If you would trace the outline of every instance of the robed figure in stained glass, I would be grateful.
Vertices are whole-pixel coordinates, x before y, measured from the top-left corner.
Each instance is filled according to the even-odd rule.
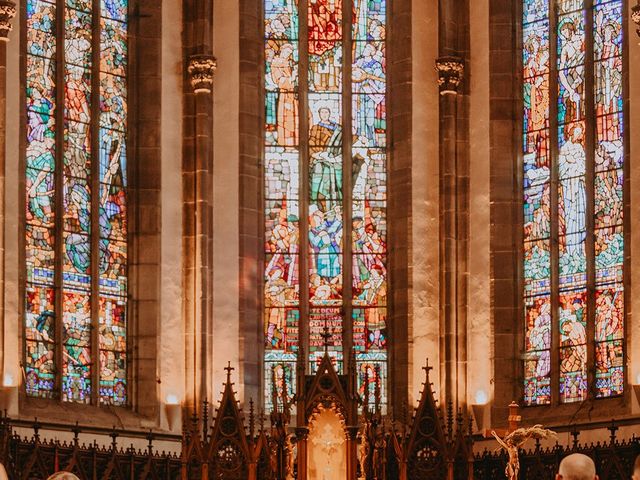
[[[340,254],[342,237],[342,226],[341,209],[337,206],[326,212],[322,211],[318,206],[313,204],[310,206],[309,225],[309,241],[311,249],[314,252],[313,261],[317,275],[323,279],[330,281],[339,276],[341,272]]]
[[[319,121],[310,128],[310,151],[311,155],[310,176],[311,181],[310,190],[310,197],[311,201],[322,205],[325,211],[330,209],[342,200],[342,177],[343,173],[342,166],[342,127],[331,119],[331,110],[327,107],[320,107],[318,111]]]
[[[293,62],[294,47],[289,43],[276,45],[277,50],[274,53],[274,57],[271,62],[271,78],[278,90],[277,109],[277,141],[278,145],[287,146],[294,146],[298,144],[299,128],[298,99],[295,91],[297,75],[297,68]]]
[[[529,132],[533,132],[536,137],[535,146],[536,159],[547,159],[546,129],[548,125],[549,109],[549,78],[545,73],[548,67],[549,59],[548,49],[542,47],[542,39],[534,32],[527,39],[524,46],[525,52],[524,78],[528,79],[524,86],[525,114],[525,129]]]
[[[621,27],[620,23],[606,17],[604,10],[600,10],[595,17],[596,27],[594,31],[594,41],[598,48],[601,61],[595,62],[595,75],[596,111],[599,137],[598,141],[620,142],[621,133],[618,115],[609,115],[622,111],[622,57],[617,40],[620,34]]]
[[[559,26],[559,32],[563,39],[562,46],[559,57],[559,70],[558,75],[559,81],[563,90],[564,99],[563,103],[564,107],[564,113],[561,104],[560,111],[560,121],[566,123],[572,122],[581,118],[584,107],[583,103],[584,87],[584,67],[582,66],[584,62],[584,41],[583,36],[579,35],[577,29],[574,17],[568,16],[562,20]],[[569,68],[577,65],[575,68]]]
[[[355,90],[364,95],[357,95],[355,99],[356,117],[356,123],[355,127],[357,136],[366,139],[362,142],[368,145],[376,145],[376,130],[384,127],[384,106],[386,83],[382,54],[373,43],[368,43],[364,46],[353,67],[353,80]],[[356,46],[356,51],[361,47]]]
[[[583,129],[581,125],[574,125],[569,128],[569,137],[567,141],[560,149],[559,173],[561,180],[562,217],[564,221],[564,230],[566,234],[566,252],[573,257],[580,255],[582,251],[581,245],[586,235],[586,185],[584,176],[586,172]]]

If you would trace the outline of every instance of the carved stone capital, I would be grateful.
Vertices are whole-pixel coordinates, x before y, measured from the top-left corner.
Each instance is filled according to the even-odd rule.
[[[441,95],[454,95],[459,93],[459,88],[462,82],[464,74],[464,64],[462,59],[457,57],[442,57],[436,60],[436,69],[438,73],[438,83]]]
[[[9,0],[0,0],[0,41],[8,41],[8,36],[11,31],[13,27],[11,21],[15,16],[17,12],[16,9],[16,5],[13,1]]]
[[[637,28],[636,31],[639,37],[640,35],[640,2],[639,0],[638,4],[633,7],[632,8],[632,13],[631,17],[632,21],[636,24]]]
[[[194,93],[212,93],[213,89],[213,82],[214,76],[217,66],[217,60],[211,55],[194,55],[190,57],[188,68],[189,80]]]

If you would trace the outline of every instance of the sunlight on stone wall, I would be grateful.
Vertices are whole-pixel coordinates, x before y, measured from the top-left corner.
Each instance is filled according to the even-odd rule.
[[[234,367],[238,367],[240,357],[239,346],[239,239],[239,126],[239,36],[239,1],[214,3],[214,54],[217,58],[218,68],[215,80],[214,101],[214,268],[213,306],[215,335],[213,341],[214,354],[213,393],[217,395],[226,376],[223,369],[229,360]],[[239,400],[244,398],[244,389],[240,382],[235,382]],[[238,378],[236,369],[234,381]]]
[[[413,202],[412,262],[413,272],[412,325],[410,329],[409,347],[412,366],[409,377],[410,403],[417,402],[424,377],[423,367],[428,357],[430,365],[438,365],[440,360],[439,351],[439,280],[438,276],[439,234],[439,168],[438,145],[439,141],[438,112],[439,93],[434,65],[438,52],[438,2],[434,0],[414,0],[412,16],[413,24],[413,126],[412,139],[413,170],[412,174]],[[431,372],[435,390],[439,393],[439,378],[437,369]]]
[[[182,91],[182,79],[181,18],[182,14],[179,2],[166,2],[163,15],[162,62],[162,229],[161,338],[161,381],[162,401],[169,404],[174,398],[181,402],[184,396],[184,341],[175,341],[184,338],[184,328],[182,316],[182,238],[181,234],[182,222],[182,203],[175,200],[182,197],[182,96],[175,93]]]
[[[7,56],[7,123],[6,144],[7,152],[6,161],[5,200],[7,204],[5,216],[5,319],[4,372],[11,375],[22,386],[23,377],[20,367],[19,347],[20,343],[17,339],[21,337],[19,312],[20,308],[19,285],[19,266],[18,221],[20,192],[19,187],[23,183],[20,177],[19,156],[20,94],[19,60],[20,36],[20,25],[17,17],[13,21],[13,30],[9,37]],[[17,413],[18,404],[14,402],[9,410],[9,415]],[[22,8],[22,0],[16,0],[18,11]]]
[[[490,397],[493,390],[491,383],[493,354],[491,338],[492,334],[490,300],[491,289],[490,268],[490,169],[489,102],[490,95],[489,82],[489,0],[477,0],[470,2],[470,17],[475,20],[471,24],[471,62],[470,69],[473,73],[471,77],[470,120],[470,240],[469,244],[470,252],[469,318],[468,325],[468,375],[467,402],[471,404],[479,404],[478,393],[483,392]]]

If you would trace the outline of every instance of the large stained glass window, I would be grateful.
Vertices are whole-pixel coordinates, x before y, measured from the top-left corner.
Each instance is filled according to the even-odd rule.
[[[126,135],[127,127],[127,0],[26,0],[26,116],[25,195],[26,211],[25,234],[25,356],[26,390],[29,396],[83,403],[122,405],[127,401],[126,345],[127,267]]]
[[[523,134],[524,182],[524,285],[526,312],[525,339],[525,402],[529,405],[579,402],[591,397],[600,398],[622,395],[624,386],[624,205],[623,4],[622,0],[524,0],[523,19],[523,86],[524,108]]]
[[[295,393],[295,364],[300,347],[304,347],[308,369],[312,372],[327,350],[339,371],[344,369],[349,351],[355,351],[361,394],[369,393],[371,404],[376,386],[381,389],[383,404],[386,400],[387,342],[386,113],[386,0],[264,0],[265,48],[265,145],[264,149],[265,247],[264,333],[265,337],[265,402],[268,408],[282,399],[285,382],[288,395]]]

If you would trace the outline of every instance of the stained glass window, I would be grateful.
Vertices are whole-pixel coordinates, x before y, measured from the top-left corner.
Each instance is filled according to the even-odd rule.
[[[622,0],[524,0],[523,19],[523,78],[524,240],[525,350],[525,402],[529,405],[581,402],[591,395],[598,398],[622,395],[624,386],[624,199],[623,10]]]
[[[25,327],[25,355],[26,389],[29,396],[60,399],[71,402],[125,405],[127,400],[126,314],[127,310],[127,160],[126,143],[127,119],[127,0],[26,0],[26,124]]]
[[[353,347],[355,351],[361,392],[369,391],[371,404],[376,386],[380,387],[382,403],[386,402],[387,357],[386,98],[386,0],[264,0],[265,54],[265,145],[264,149],[265,245],[266,254],[264,304],[265,366],[265,402],[268,409],[283,399],[283,377],[288,384],[287,395],[295,394],[295,364],[300,345],[304,347],[309,371],[313,371],[327,350],[339,371],[343,371],[346,357]]]

